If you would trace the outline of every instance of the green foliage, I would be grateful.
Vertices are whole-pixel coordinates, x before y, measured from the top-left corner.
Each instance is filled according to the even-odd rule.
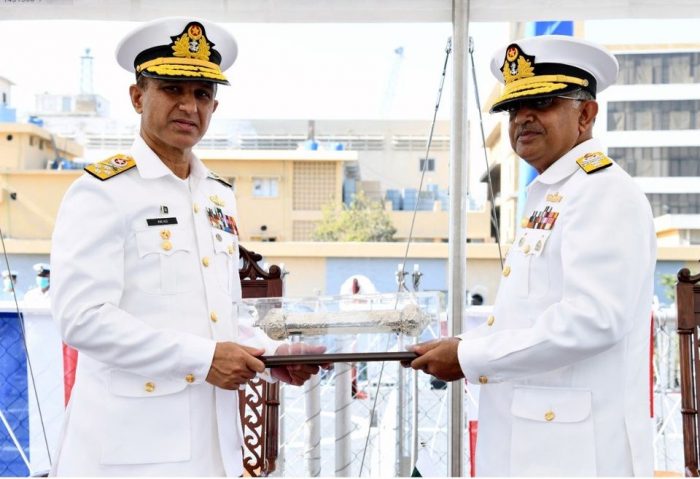
[[[322,208],[323,216],[312,235],[313,239],[317,241],[382,242],[393,241],[396,230],[393,226],[389,217],[380,202],[370,200],[363,192],[359,192],[354,197],[350,205],[343,205],[339,207],[334,203],[328,203]]]
[[[664,288],[665,294],[668,300],[672,303],[674,303],[676,299],[676,287],[677,279],[676,275],[672,274],[660,274],[660,283]]]

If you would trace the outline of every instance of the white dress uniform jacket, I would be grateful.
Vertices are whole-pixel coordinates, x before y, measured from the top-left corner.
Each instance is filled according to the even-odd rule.
[[[50,289],[45,292],[39,287],[31,289],[24,295],[24,302],[32,305],[30,306],[44,306],[48,307],[50,304]]]
[[[52,243],[52,311],[61,328],[64,341],[80,351],[78,367],[58,451],[54,456],[54,474],[76,476],[134,475],[183,476],[227,475],[238,476],[242,473],[241,434],[236,391],[221,390],[205,382],[218,341],[233,341],[265,348],[268,355],[278,345],[259,332],[238,325],[236,303],[241,297],[237,230],[231,232],[230,218],[236,218],[236,204],[232,189],[218,181],[197,158],[192,161],[188,180],[179,179],[167,168],[141,138],[136,139],[130,154],[138,165],[105,181],[85,174],[72,185],[65,196],[58,215]]]
[[[655,233],[650,207],[643,193],[617,164],[587,175],[575,161],[585,154],[604,151],[598,141],[590,140],[575,147],[536,178],[529,187],[525,213],[530,227],[520,227],[508,254],[492,317],[484,324],[461,336],[458,352],[461,368],[469,382],[481,383],[476,465],[478,475],[513,476],[651,476],[653,459],[649,383],[650,323],[656,251]]]

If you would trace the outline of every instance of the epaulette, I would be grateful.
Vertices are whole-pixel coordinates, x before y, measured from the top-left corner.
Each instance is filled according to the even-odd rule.
[[[584,170],[588,174],[590,174],[608,167],[612,165],[613,161],[601,152],[591,152],[593,153],[588,153],[576,160],[576,161],[580,168]]]
[[[220,183],[230,188],[232,188],[232,184],[227,181],[223,178],[217,174],[211,171],[207,174],[207,178],[209,178],[219,182]]]
[[[118,154],[101,161],[91,164],[83,169],[93,176],[103,181],[107,180],[136,166],[136,161],[131,157],[126,155]]]

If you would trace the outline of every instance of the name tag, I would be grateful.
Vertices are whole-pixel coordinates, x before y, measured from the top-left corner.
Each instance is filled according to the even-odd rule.
[[[147,219],[147,225],[150,226],[155,226],[178,224],[177,218],[173,217],[166,217],[164,218],[157,218]]]

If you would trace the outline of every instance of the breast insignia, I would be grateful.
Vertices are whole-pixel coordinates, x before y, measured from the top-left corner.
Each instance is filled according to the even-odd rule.
[[[576,161],[580,168],[584,170],[588,174],[590,174],[608,167],[612,165],[612,161],[603,152],[591,152],[593,153],[588,153],[576,160]]]
[[[118,154],[102,161],[91,164],[84,168],[84,170],[93,176],[103,181],[107,180],[136,166],[135,160],[131,157],[126,155]]]
[[[546,199],[547,202],[558,203],[564,198],[557,192],[551,194],[547,194]]]
[[[227,181],[223,178],[217,174],[211,171],[210,171],[206,177],[214,180],[217,181],[227,187],[232,188],[232,184]]]

